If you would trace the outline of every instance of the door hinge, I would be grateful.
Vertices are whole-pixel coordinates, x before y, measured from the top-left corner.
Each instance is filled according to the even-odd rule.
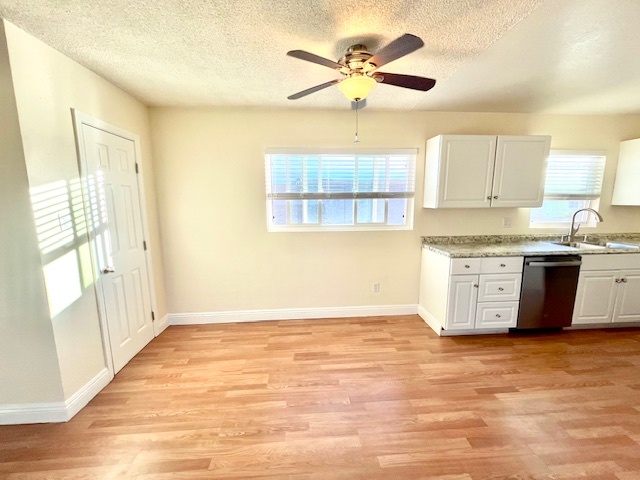
[[[135,164],[135,170],[138,175],[139,172],[139,166],[137,162]]]
[[[155,321],[155,314],[152,310],[151,313],[152,321]]]
[[[146,241],[143,241],[143,248],[146,252],[147,248],[147,244]]]

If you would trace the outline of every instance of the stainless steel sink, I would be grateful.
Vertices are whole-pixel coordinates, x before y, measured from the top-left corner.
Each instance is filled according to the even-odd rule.
[[[597,250],[602,250],[608,248],[604,245],[600,245],[582,242],[553,242],[557,245],[565,246],[584,250],[588,250],[592,249]]]
[[[620,243],[616,242],[606,242],[605,245],[607,248],[624,249],[640,249],[640,246],[636,245]]]
[[[555,244],[565,246],[571,247],[584,250],[601,250],[609,248],[616,249],[640,249],[640,246],[622,243],[614,242],[602,241],[594,242],[584,241],[582,242],[554,242]]]

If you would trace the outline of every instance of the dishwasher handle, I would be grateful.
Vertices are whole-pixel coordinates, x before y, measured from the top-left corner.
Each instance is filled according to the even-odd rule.
[[[582,261],[578,260],[576,261],[557,261],[559,262],[553,261],[532,261],[526,262],[526,265],[532,267],[567,267],[580,266]]]

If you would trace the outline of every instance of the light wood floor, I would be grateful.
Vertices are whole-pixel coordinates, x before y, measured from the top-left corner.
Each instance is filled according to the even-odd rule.
[[[0,480],[37,479],[394,479],[640,479],[640,329],[565,332],[561,334],[439,338],[416,316],[358,319],[311,320],[179,327],[171,327],[128,364],[108,387],[69,423],[0,427]]]

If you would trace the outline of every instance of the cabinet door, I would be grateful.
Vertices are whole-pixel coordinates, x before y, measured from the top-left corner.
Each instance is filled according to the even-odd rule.
[[[485,302],[519,301],[520,296],[520,289],[522,281],[522,274],[484,274],[479,276],[479,285],[478,302]]]
[[[450,330],[456,330],[473,329],[475,324],[475,318],[478,289],[478,275],[454,275],[450,277],[447,310],[447,317],[445,329]]]
[[[549,153],[551,136],[498,136],[497,142],[495,166],[492,194],[492,207],[541,207],[543,200],[546,163]]]
[[[640,139],[635,139],[621,142],[620,147],[612,199],[611,205],[632,205],[636,206],[640,205],[640,190],[637,183],[640,179]]]
[[[618,278],[618,271],[587,271],[580,272],[576,296],[572,324],[589,324],[612,323],[613,315],[618,284],[616,281]]]
[[[440,147],[438,191],[438,208],[468,208],[489,207],[493,177],[496,145],[496,136],[472,135],[443,135]]]
[[[613,322],[623,323],[624,322],[640,322],[640,270],[629,270],[625,271],[621,271],[619,276],[620,280],[618,284],[616,303],[613,318]]]
[[[509,328],[516,327],[517,323],[518,310],[519,302],[516,301],[512,302],[494,302],[478,303],[477,308],[475,327],[477,330],[501,328]]]

